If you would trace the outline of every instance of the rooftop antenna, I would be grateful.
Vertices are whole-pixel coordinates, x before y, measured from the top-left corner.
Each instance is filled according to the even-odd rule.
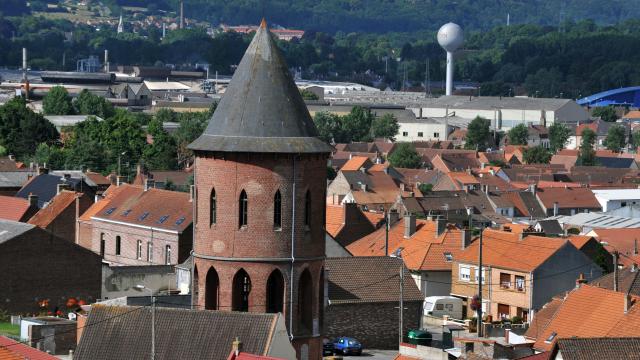
[[[446,83],[446,90],[445,94],[448,96],[452,95],[453,87],[454,65],[454,52],[463,44],[464,40],[463,30],[459,25],[450,22],[442,26],[437,33],[437,40],[440,45],[447,53]]]

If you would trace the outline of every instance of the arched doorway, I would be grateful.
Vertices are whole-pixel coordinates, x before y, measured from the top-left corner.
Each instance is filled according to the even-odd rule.
[[[308,334],[312,332],[313,306],[313,288],[312,279],[308,269],[305,269],[300,276],[298,288],[298,319],[300,325],[299,332],[303,334]]]
[[[218,309],[219,297],[219,278],[217,273],[215,269],[211,267],[208,272],[206,278],[205,301],[205,309],[210,310],[214,310]]]
[[[232,311],[241,311],[245,312],[249,311],[249,296],[251,289],[251,281],[249,276],[244,269],[240,269],[235,275],[233,280],[232,303]]]
[[[283,312],[284,294],[284,280],[281,272],[276,268],[271,274],[267,280],[266,297],[266,313],[274,313]]]

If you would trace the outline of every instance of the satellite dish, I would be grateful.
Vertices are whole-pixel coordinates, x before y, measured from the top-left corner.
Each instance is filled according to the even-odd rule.
[[[463,44],[464,40],[464,36],[462,28],[458,25],[454,23],[450,22],[440,28],[437,34],[437,39],[440,46],[444,48],[448,52],[454,52]]]

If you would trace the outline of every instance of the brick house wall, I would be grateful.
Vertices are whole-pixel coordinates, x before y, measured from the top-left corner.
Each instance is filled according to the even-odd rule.
[[[177,264],[186,260],[192,248],[192,227],[190,226],[181,233],[164,231],[159,229],[150,229],[122,224],[111,223],[93,219],[91,229],[91,241],[90,250],[100,255],[101,237],[105,240],[104,260],[115,265],[165,265],[165,252],[166,246],[171,246],[170,264]],[[152,262],[147,261],[148,243],[152,243]],[[116,240],[119,235],[121,240],[120,255],[116,255]],[[142,249],[139,259],[137,255],[138,240],[142,241]]]
[[[89,208],[93,203],[92,197],[86,194],[84,194],[78,198],[55,217],[46,228],[47,230],[64,239],[73,243],[76,243],[76,225],[77,217]]]
[[[340,336],[347,336],[355,338],[362,343],[365,349],[398,349],[399,319],[398,302],[389,302],[386,303],[331,304],[326,308],[325,326],[326,336],[331,339]],[[407,334],[409,330],[419,328],[422,308],[422,301],[415,301],[411,302],[404,302],[405,311],[403,315],[403,334]]]
[[[4,309],[13,314],[24,313],[33,313],[38,311],[37,300],[49,299],[51,309],[57,306],[64,310],[66,302],[69,297],[76,297],[89,303],[100,297],[101,281],[101,261],[100,257],[81,247],[55,236],[36,227],[12,239],[0,244],[0,297],[0,309]]]
[[[451,295],[466,299],[465,303],[466,309],[466,317],[471,318],[475,316],[474,311],[470,308],[471,298],[478,294],[478,285],[475,279],[475,275],[476,269],[472,267],[478,264],[465,264],[454,260],[452,263],[451,291]],[[460,279],[460,264],[471,266],[470,277],[470,281],[464,281]],[[489,299],[491,289],[484,283],[483,290],[483,300]],[[491,268],[485,267],[485,279],[491,279]],[[488,307],[486,311],[490,310]]]
[[[524,317],[522,311],[528,312],[531,307],[531,291],[530,282],[531,278],[529,273],[497,268],[492,268],[490,281],[491,295],[490,313],[494,319],[499,320],[499,310],[498,305],[500,304],[509,306],[509,317],[519,316]],[[516,284],[516,276],[524,277],[524,286],[523,291],[518,291]],[[509,287],[503,287],[501,273],[505,281],[507,274],[509,277]]]

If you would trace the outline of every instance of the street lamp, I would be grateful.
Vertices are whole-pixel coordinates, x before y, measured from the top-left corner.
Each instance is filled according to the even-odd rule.
[[[403,298],[404,276],[404,261],[402,257],[402,252],[404,248],[400,246],[391,256],[401,259],[400,276],[400,285],[399,308],[399,345],[403,342]]]
[[[133,287],[134,290],[142,292],[144,291],[148,291],[150,295],[151,303],[151,313],[152,317],[151,332],[151,360],[155,360],[155,304],[156,300],[154,295],[153,297],[153,290],[141,284],[138,284]]]

